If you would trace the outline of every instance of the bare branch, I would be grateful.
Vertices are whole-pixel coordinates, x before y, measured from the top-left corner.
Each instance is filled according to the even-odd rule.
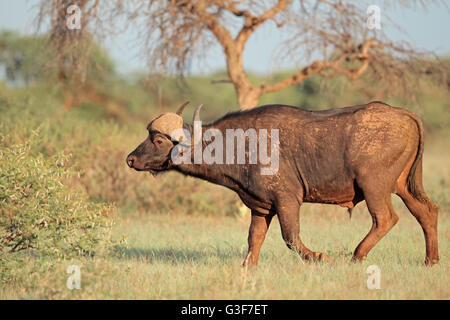
[[[210,81],[211,84],[226,83],[231,83],[233,82],[229,79],[220,79],[214,80],[214,79]]]
[[[191,7],[191,12],[196,14],[213,34],[214,34],[219,42],[222,46],[225,51],[231,50],[234,45],[233,39],[232,39],[231,35],[227,29],[218,23],[217,19],[211,14],[206,11],[207,7],[207,1],[200,1]]]
[[[243,49],[246,42],[252,33],[262,24],[269,19],[271,19],[281,11],[285,9],[289,5],[293,2],[292,1],[286,0],[278,0],[277,4],[268,10],[264,12],[261,16],[254,16],[247,12],[247,14],[244,14],[245,18],[244,25],[238,34],[236,38],[236,42],[239,48]]]
[[[369,48],[376,46],[380,46],[375,43],[375,39],[372,38],[365,41],[365,42],[358,46],[359,52],[351,56],[347,51],[343,53],[333,60],[325,61],[316,61],[310,65],[302,69],[296,74],[278,82],[270,85],[264,84],[259,87],[262,93],[261,94],[279,91],[293,85],[301,82],[308,78],[312,74],[319,74],[325,77],[333,77],[337,74],[330,74],[326,73],[327,69],[343,74],[350,79],[355,79],[361,76],[368,67],[370,59]],[[362,63],[356,68],[347,67],[343,65],[344,61],[350,62],[356,60]]]

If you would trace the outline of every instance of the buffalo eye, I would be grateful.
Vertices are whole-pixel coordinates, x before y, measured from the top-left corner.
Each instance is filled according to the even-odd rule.
[[[159,137],[155,137],[154,142],[155,144],[159,145],[163,144],[164,140],[163,142],[163,138]]]

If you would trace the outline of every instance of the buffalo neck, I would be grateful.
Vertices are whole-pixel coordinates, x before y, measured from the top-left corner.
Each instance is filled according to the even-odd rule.
[[[222,185],[234,190],[238,189],[238,182],[240,173],[239,166],[234,165],[220,164],[212,163],[214,164],[208,164],[203,161],[203,156],[201,163],[198,164],[194,163],[194,153],[192,148],[191,151],[191,163],[184,163],[173,166],[173,170],[177,171],[185,175],[196,177],[217,184]],[[225,130],[216,124],[211,125],[202,125],[202,136],[207,129],[216,129],[224,133]],[[184,127],[190,132],[192,138],[193,135],[193,125],[188,125]],[[202,140],[202,154],[207,144]],[[223,146],[223,153],[225,156],[225,143]]]

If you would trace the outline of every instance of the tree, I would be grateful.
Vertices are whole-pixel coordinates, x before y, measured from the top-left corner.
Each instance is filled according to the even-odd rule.
[[[353,80],[367,74],[371,81],[383,82],[388,90],[402,87],[408,89],[406,73],[417,79],[420,74],[440,71],[424,52],[420,52],[407,43],[397,43],[390,40],[382,30],[389,24],[396,25],[383,13],[383,29],[378,29],[376,24],[368,25],[368,19],[376,19],[376,7],[371,11],[369,1],[323,0],[239,0],[144,0],[105,2],[86,0],[75,1],[55,0],[41,2],[39,18],[52,17],[52,43],[62,51],[61,58],[68,54],[73,58],[73,47],[83,39],[84,27],[95,33],[105,32],[109,34],[119,31],[119,22],[125,20],[138,28],[138,35],[152,71],[173,73],[183,76],[192,62],[204,56],[213,45],[218,44],[223,51],[226,60],[228,79],[234,86],[241,110],[257,106],[260,97],[265,94],[278,91],[301,82],[315,74],[327,78],[343,76]],[[271,24],[289,35],[288,39],[279,45],[280,58],[301,58],[305,66],[290,76],[278,82],[255,85],[250,81],[243,64],[243,53],[248,40],[263,24]],[[83,29],[67,31],[64,23],[68,7],[75,3],[82,9]],[[384,8],[391,6],[409,7],[412,1],[400,1],[389,5],[386,0]],[[83,60],[77,57],[74,62],[77,68]],[[426,8],[425,1],[419,1],[416,6]],[[65,57],[62,64],[67,65]]]

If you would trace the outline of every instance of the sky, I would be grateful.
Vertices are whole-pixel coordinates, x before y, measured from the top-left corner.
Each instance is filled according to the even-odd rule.
[[[450,9],[442,5],[433,5],[426,10],[420,9],[395,9],[388,14],[406,31],[406,35],[394,30],[387,30],[388,36],[395,41],[406,40],[420,48],[432,51],[438,54],[450,54]],[[290,69],[298,67],[291,61],[274,62],[274,50],[283,38],[283,34],[268,24],[257,30],[248,41],[244,54],[244,65],[247,71],[262,74],[267,74],[282,69]],[[146,70],[146,61],[135,44],[135,37],[132,29],[127,32],[113,38],[103,40],[103,46],[107,48],[116,64],[117,70],[122,73]],[[38,0],[0,0],[0,30],[8,29],[18,31],[23,34],[32,34],[36,32],[36,28],[33,23],[36,12],[35,7],[39,2]],[[204,62],[195,64],[191,67],[190,74],[202,75],[219,70],[225,70],[225,59],[219,47],[210,50]],[[383,28],[383,11],[381,11],[381,23]],[[380,0],[374,0],[372,4],[379,4]]]

